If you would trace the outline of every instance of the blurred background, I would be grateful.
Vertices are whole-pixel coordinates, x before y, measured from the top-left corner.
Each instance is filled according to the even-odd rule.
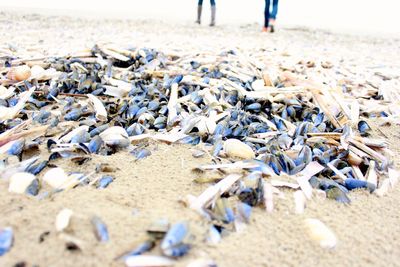
[[[400,17],[397,13],[400,9],[400,1],[396,0],[280,0],[278,23],[285,27],[305,27],[325,29],[337,32],[394,36],[400,36]],[[63,1],[45,0],[0,0],[0,10],[16,10],[23,13],[32,12],[59,15],[67,15],[84,17],[132,19],[152,19],[173,21],[194,22],[197,2],[196,0],[115,0],[109,1],[97,0],[67,0]],[[257,23],[261,25],[263,18],[264,0],[217,0],[217,21],[218,25],[235,24],[250,24]],[[209,0],[204,0],[205,9],[203,17],[204,23],[209,21]]]

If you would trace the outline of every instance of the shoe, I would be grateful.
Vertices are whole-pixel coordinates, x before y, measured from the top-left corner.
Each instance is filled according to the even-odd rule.
[[[263,27],[262,29],[262,33],[263,32],[267,33],[270,32],[270,27]]]

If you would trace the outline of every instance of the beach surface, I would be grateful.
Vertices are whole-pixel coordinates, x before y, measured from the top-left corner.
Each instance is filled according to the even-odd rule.
[[[89,187],[79,187],[40,201],[26,196],[12,194],[7,191],[8,182],[0,180],[0,227],[11,226],[15,230],[14,245],[10,252],[0,259],[0,266],[14,266],[23,261],[29,266],[123,266],[122,262],[114,259],[133,248],[145,238],[145,230],[155,220],[165,218],[171,222],[188,221],[193,235],[193,247],[190,253],[178,262],[176,266],[185,266],[193,260],[199,258],[212,259],[220,266],[398,266],[400,253],[400,214],[398,208],[400,201],[400,186],[395,187],[387,196],[379,197],[362,190],[351,193],[352,205],[345,205],[315,197],[308,202],[305,214],[295,215],[292,192],[284,190],[285,198],[276,200],[275,212],[269,215],[261,208],[254,209],[250,222],[244,231],[227,235],[218,245],[209,245],[204,242],[204,234],[208,229],[208,224],[193,210],[184,207],[180,201],[188,194],[198,195],[207,188],[208,184],[197,184],[192,181],[198,176],[190,170],[200,165],[212,162],[210,157],[196,158],[192,156],[191,146],[150,143],[151,156],[137,162],[128,152],[118,153],[108,157],[96,156],[84,166],[67,165],[61,160],[54,163],[69,171],[84,171],[94,168],[99,163],[108,163],[118,168],[113,175],[117,178],[106,190],[100,190]],[[256,52],[265,54],[265,61],[271,64],[289,64],[300,61],[330,62],[335,66],[343,66],[360,79],[369,79],[372,72],[382,72],[393,77],[393,90],[398,90],[400,65],[399,40],[395,38],[349,35],[310,30],[306,28],[278,29],[276,34],[262,34],[258,24],[216,26],[212,29],[192,23],[165,22],[152,19],[140,20],[91,19],[36,15],[21,15],[3,11],[0,20],[1,50],[12,46],[15,55],[21,58],[63,56],[93,47],[97,43],[114,43],[120,46],[153,48],[169,54],[190,55],[206,54],[213,55],[232,49],[239,49],[246,54]],[[305,218],[316,218],[327,224],[338,236],[338,246],[331,250],[323,249],[307,237],[304,225]],[[74,210],[73,233],[82,243],[82,250],[72,252],[65,249],[65,242],[55,230],[55,217],[62,208]],[[387,139],[392,152],[395,166],[400,169],[400,126],[395,123],[383,126],[379,120],[372,120],[373,136]],[[97,243],[89,219],[94,215],[99,216],[108,226],[110,241],[104,244]]]

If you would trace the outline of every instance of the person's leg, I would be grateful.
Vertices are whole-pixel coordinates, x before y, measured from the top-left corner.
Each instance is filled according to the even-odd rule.
[[[199,0],[198,3],[197,14],[197,18],[196,23],[201,24],[202,7],[203,1],[203,0]]]
[[[277,16],[278,10],[278,4],[279,0],[273,0],[273,2],[272,11],[270,15],[270,19],[271,19],[275,20]]]
[[[278,1],[280,0],[273,0],[272,7],[272,11],[270,15],[270,21],[269,21],[271,32],[274,32],[275,30],[275,22],[278,10]]]
[[[265,0],[265,4],[264,17],[265,21],[264,19],[264,29],[267,29],[269,26],[270,9],[270,0]]]
[[[215,26],[216,10],[216,5],[215,0],[210,0],[211,8],[211,21],[210,26]]]

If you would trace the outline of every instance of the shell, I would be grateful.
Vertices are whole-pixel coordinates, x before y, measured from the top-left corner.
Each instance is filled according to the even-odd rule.
[[[263,75],[263,79],[266,87],[267,86],[274,86],[274,84],[269,73],[268,72],[264,72]]]
[[[362,158],[358,156],[354,153],[350,151],[347,157],[348,161],[351,165],[358,166],[362,163],[363,159]]]
[[[106,225],[99,217],[95,216],[91,219],[91,222],[94,228],[94,232],[96,236],[97,239],[101,242],[106,242],[109,240],[109,236],[107,227]]]
[[[122,147],[125,147],[129,145],[129,136],[125,129],[119,126],[115,126],[109,128],[101,133],[100,132],[100,136],[104,142],[108,145],[118,145]]]
[[[295,212],[296,214],[300,214],[304,213],[304,211],[306,203],[306,198],[304,194],[301,190],[297,190],[297,191],[293,193],[295,205]]]
[[[59,232],[63,231],[69,227],[71,218],[73,214],[73,211],[65,208],[59,212],[56,218],[55,226],[57,231]]]
[[[107,112],[102,102],[95,96],[91,94],[88,94],[87,96],[92,103],[94,108],[96,112],[96,119],[100,121],[107,121]]]
[[[187,234],[188,232],[188,227],[186,223],[178,223],[171,226],[171,227],[164,238],[161,244],[161,250],[165,250],[173,246],[175,246],[181,243]]]
[[[136,256],[131,256],[126,258],[125,263],[127,267],[142,267],[161,266],[173,266],[175,263],[175,261],[163,256],[143,255],[140,255]]]
[[[251,159],[255,158],[255,154],[251,147],[237,139],[229,139],[224,142],[224,150],[227,155],[231,157],[235,157],[243,159]]]
[[[265,90],[265,85],[264,80],[260,79],[256,80],[251,84],[251,88],[252,87],[254,91],[258,91]],[[270,86],[269,84],[268,86]]]
[[[205,117],[201,117],[200,121],[196,124],[196,126],[198,130],[200,135],[212,134],[214,133],[216,128],[216,124],[215,121],[209,118]]]
[[[31,77],[36,79],[41,78],[41,75],[42,77],[45,71],[42,67],[38,65],[34,65],[33,67],[32,65],[31,72]]]
[[[33,174],[25,172],[19,172],[21,173],[16,173],[10,177],[10,182],[8,191],[10,192],[21,194],[24,194],[28,188],[36,178]]]
[[[305,219],[305,224],[308,230],[310,236],[314,241],[318,242],[321,247],[323,248],[330,249],[334,248],[337,244],[337,238],[333,231],[327,227],[324,223],[317,219]]]
[[[0,229],[0,256],[2,256],[8,252],[11,248],[13,244],[14,237],[13,230],[11,227],[5,227],[7,228]]]
[[[43,182],[44,181],[53,188],[56,189],[58,189],[65,185],[69,179],[69,177],[62,168],[54,168],[49,170],[44,174],[43,178]]]
[[[197,259],[192,261],[185,267],[217,267],[217,265],[213,260],[205,259]]]
[[[7,75],[7,78],[11,80],[19,81],[23,81],[28,79],[31,75],[31,70],[27,65],[24,65],[16,67],[10,69]]]
[[[9,87],[8,89],[5,87],[1,85],[0,86],[0,99],[7,99],[13,96],[14,95],[15,87]]]

